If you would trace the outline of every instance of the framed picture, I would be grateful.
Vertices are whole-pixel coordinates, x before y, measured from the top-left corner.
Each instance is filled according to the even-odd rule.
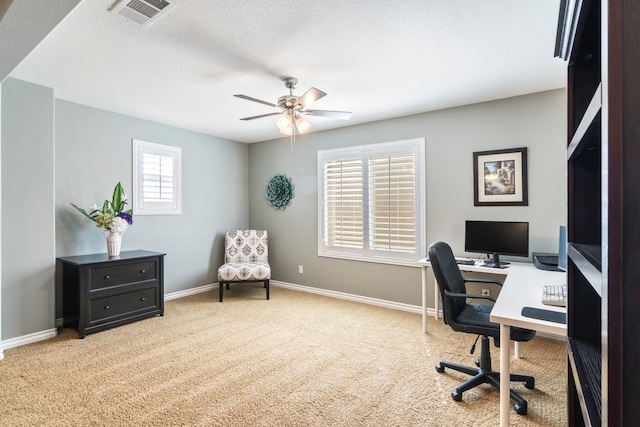
[[[474,184],[474,206],[528,206],[527,177],[527,147],[479,152],[473,152]]]

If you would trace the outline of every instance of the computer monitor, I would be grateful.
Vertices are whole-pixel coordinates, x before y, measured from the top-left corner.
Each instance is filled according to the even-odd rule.
[[[562,271],[567,271],[567,233],[566,226],[559,226],[559,235],[558,258],[558,269]]]
[[[497,268],[503,268],[509,263],[500,261],[499,256],[504,255],[525,257],[529,257],[529,222],[491,221],[477,221],[467,220],[465,227],[465,252],[484,253],[489,254],[489,258],[485,263],[486,266]]]

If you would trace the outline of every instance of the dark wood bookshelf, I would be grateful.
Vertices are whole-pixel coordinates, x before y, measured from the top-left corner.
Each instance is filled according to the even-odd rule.
[[[636,0],[561,0],[555,55],[567,61],[567,209],[568,252],[567,275],[568,301],[567,305],[568,419],[570,426],[640,426],[640,408],[635,399],[640,393],[640,308],[640,93],[640,3]]]

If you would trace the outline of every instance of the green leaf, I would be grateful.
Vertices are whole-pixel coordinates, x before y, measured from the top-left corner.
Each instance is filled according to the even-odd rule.
[[[95,221],[94,215],[93,215],[95,211],[90,213],[88,213],[83,209],[72,203],[70,203],[72,206],[82,214],[93,221]]]
[[[112,198],[112,206],[114,210],[114,214],[121,211],[124,207],[124,190],[120,182],[119,181],[114,190]]]
[[[103,204],[102,211],[102,213],[111,213],[113,216],[113,212],[111,206],[111,202],[107,200],[105,200]]]

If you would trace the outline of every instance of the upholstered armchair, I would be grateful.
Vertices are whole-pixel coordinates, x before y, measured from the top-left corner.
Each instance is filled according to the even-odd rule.
[[[231,230],[226,232],[225,239],[224,264],[218,269],[219,299],[221,303],[223,299],[224,286],[228,291],[230,283],[263,282],[266,293],[266,299],[269,300],[269,282],[271,274],[271,270],[268,261],[268,238],[266,230]]]

